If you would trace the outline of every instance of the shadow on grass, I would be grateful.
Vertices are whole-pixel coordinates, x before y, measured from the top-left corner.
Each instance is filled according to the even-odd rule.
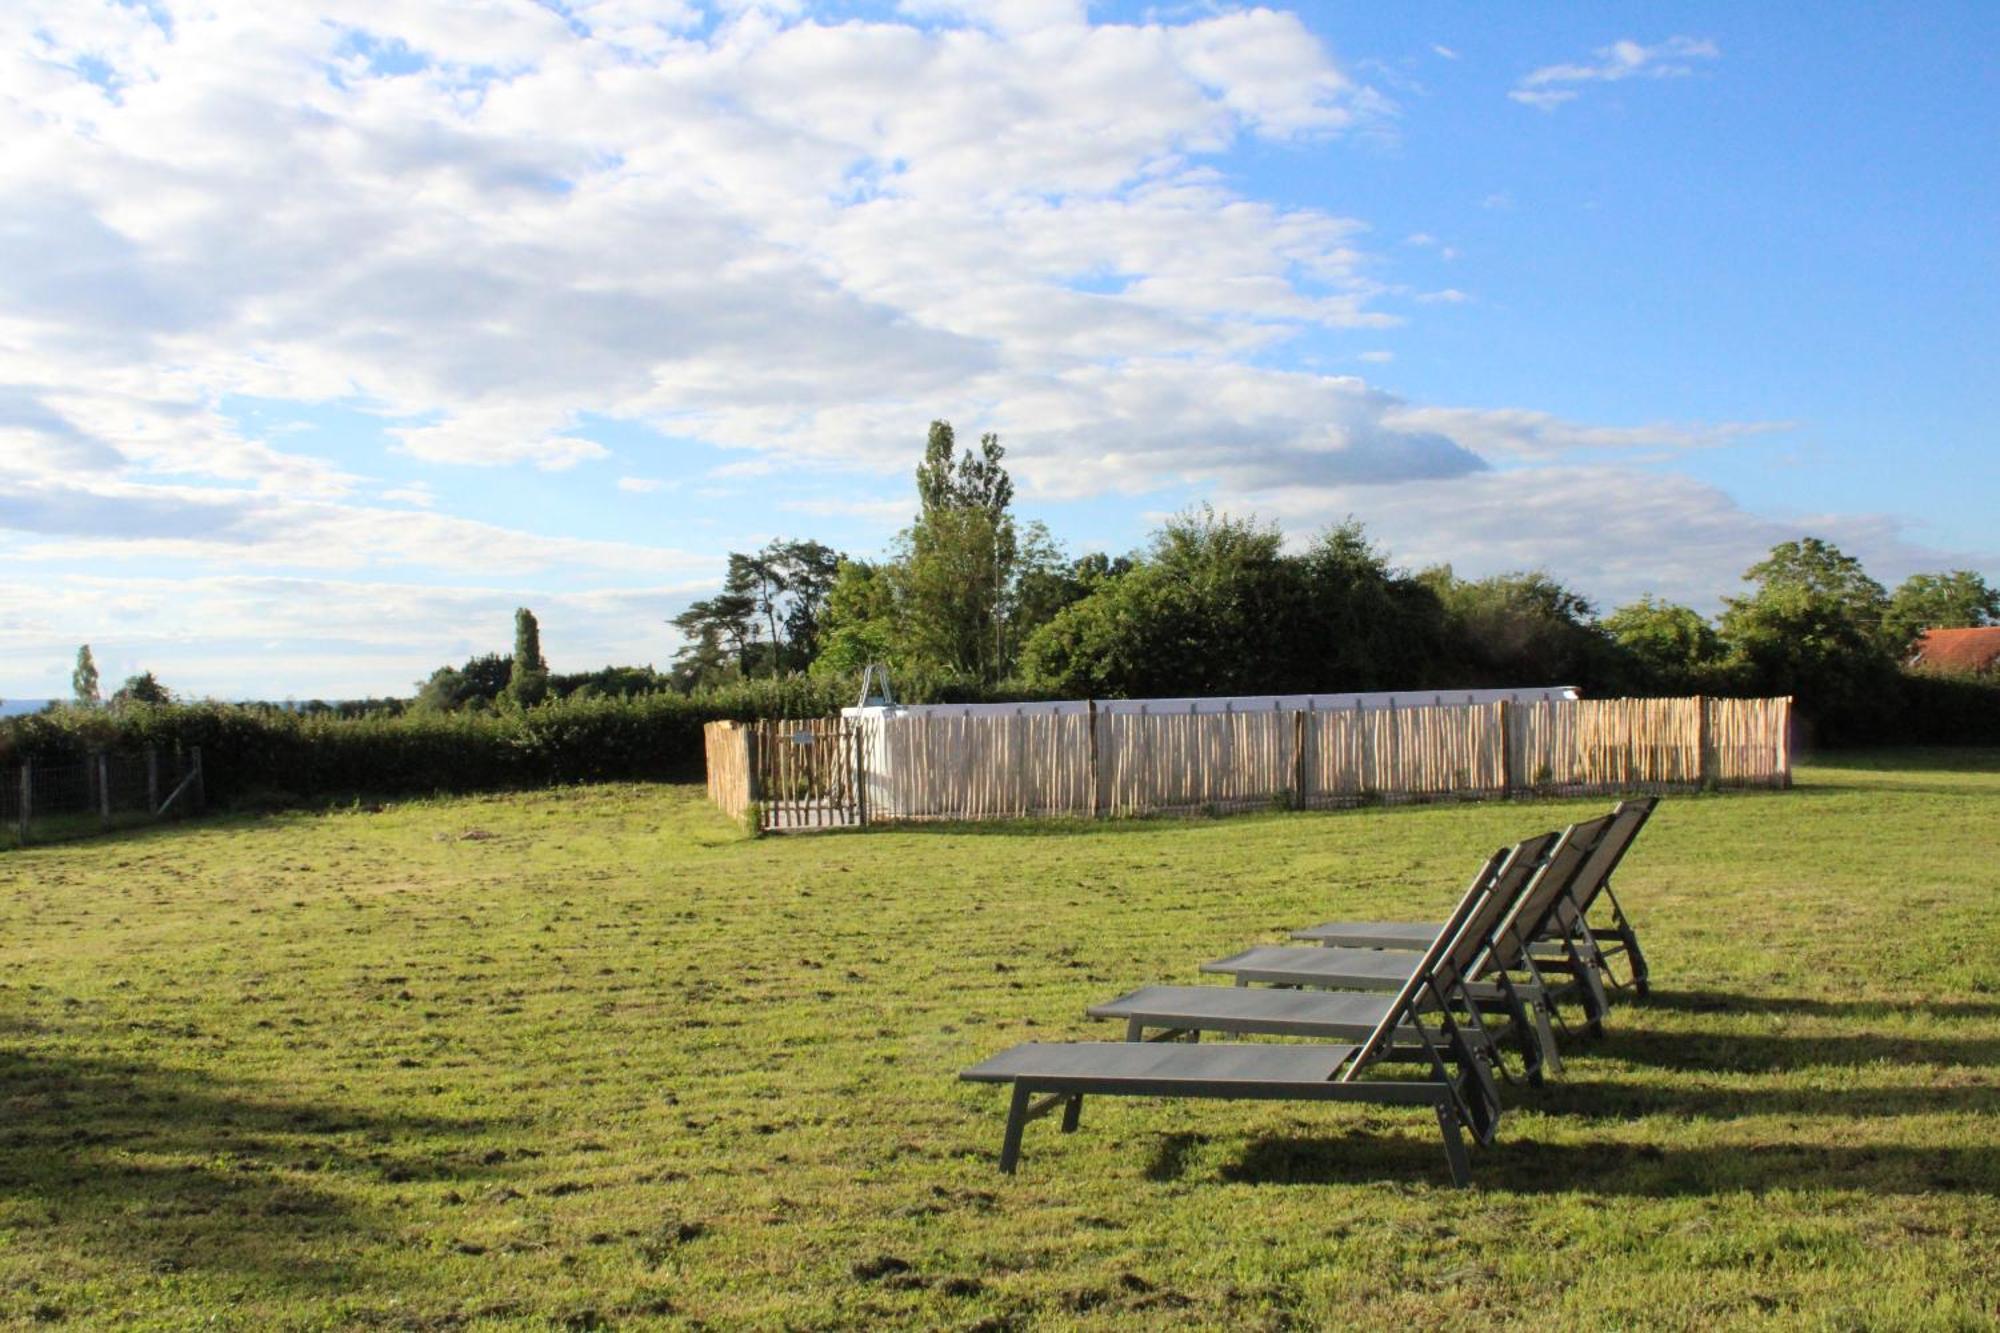
[[[2000,747],[1974,745],[1957,747],[1934,746],[1927,747],[1881,748],[1846,751],[1812,751],[1796,757],[1795,767],[1825,772],[1849,771],[1870,773],[1912,771],[1955,773],[2000,773]]]
[[[1199,1149],[1209,1140],[1206,1135],[1187,1132],[1166,1134],[1160,1141],[1144,1170],[1145,1177],[1158,1183],[1181,1179]]]
[[[1301,809],[1264,803],[1215,809],[1196,807],[1099,818],[1084,816],[997,816],[989,820],[916,820],[868,825],[864,828],[823,830],[827,832],[874,833],[891,832],[929,835],[1014,836],[1096,835],[1106,833],[1165,833],[1183,830],[1190,826],[1213,825],[1257,818],[1359,817],[1477,809],[1495,812],[1571,806],[1597,813],[1613,797],[1556,795],[1515,800],[1465,798],[1384,802]]]
[[[1871,1194],[1992,1193],[2000,1189],[2000,1152],[1905,1145],[1858,1147],[1770,1144],[1682,1148],[1623,1144],[1552,1144],[1504,1137],[1501,1142],[1472,1156],[1472,1173],[1479,1189],[1527,1194],[1577,1194],[1664,1197],[1808,1189],[1856,1190]],[[1399,1180],[1444,1185],[1450,1181],[1439,1140],[1414,1133],[1395,1137],[1357,1132],[1335,1137],[1269,1137],[1253,1140],[1236,1160],[1220,1167],[1219,1176],[1227,1182],[1255,1184],[1373,1184]]]
[[[1799,779],[1793,787],[1779,794],[1796,799],[1851,798],[1857,795],[1880,796],[1885,794],[1919,796],[1969,798],[1991,798],[1996,790],[1994,782],[1964,783],[1941,780],[1936,782],[1883,780],[1842,781],[1838,777],[1828,780],[1815,776]],[[1965,770],[1969,775],[1980,770]]]
[[[1821,1067],[2000,1065],[2000,1036],[1960,1038],[1947,1036],[1897,1035],[1863,1032],[1807,1036],[1764,1034],[1663,1033],[1614,1031],[1606,1040],[1576,1050],[1657,1068],[1696,1073],[1778,1074]]]
[[[1654,1084],[1569,1079],[1546,1087],[1519,1106],[1548,1114],[1610,1120],[1655,1116],[1725,1120],[1767,1116],[1825,1116],[1862,1117],[2000,1114],[2000,1088],[1978,1084],[1936,1086],[1926,1081],[1927,1075],[1910,1074],[1908,1084],[1889,1082],[1826,1088],[1777,1085],[1715,1086],[1690,1082]]]
[[[128,1061],[0,1052],[0,1197],[13,1205],[15,1234],[43,1230],[85,1253],[138,1265],[155,1274],[204,1269],[263,1278],[325,1294],[347,1287],[355,1275],[337,1256],[384,1239],[385,1225],[339,1187],[345,1184],[477,1177],[485,1166],[463,1142],[479,1132],[479,1124],[284,1101],[221,1087],[199,1072]]]
[[[1879,999],[1833,1000],[1802,997],[1767,996],[1707,990],[1655,990],[1638,1005],[1642,1007],[1704,1013],[1801,1015],[1851,1020],[1871,1020],[1915,1016],[1945,1019],[2000,1019],[2000,1001],[1953,1001],[1904,1004]]]

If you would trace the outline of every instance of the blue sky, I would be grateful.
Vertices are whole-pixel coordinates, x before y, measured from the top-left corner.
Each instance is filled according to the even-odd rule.
[[[1353,514],[1405,565],[1548,570],[1608,607],[1650,591],[1712,609],[1769,544],[1808,532],[1838,541],[1890,584],[1918,569],[2000,569],[1991,511],[1999,97],[1987,67],[2000,22],[1991,5],[1883,7],[1079,6],[1059,0],[784,7],[611,0],[570,4],[119,5],[26,2],[0,19],[0,698],[63,694],[76,643],[91,641],[109,680],[147,668],[184,693],[281,698],[404,692],[435,664],[507,647],[513,606],[534,606],[557,669],[671,658],[670,616],[715,583],[725,552],[792,535],[876,554],[908,517],[911,469],[930,418],[1003,434],[1026,513],[1075,550],[1133,548],[1163,515],[1198,500],[1280,521],[1297,537]]]

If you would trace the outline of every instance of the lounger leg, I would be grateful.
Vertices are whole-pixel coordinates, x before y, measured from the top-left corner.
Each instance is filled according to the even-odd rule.
[[[1601,1036],[1604,1029],[1604,1019],[1609,1009],[1609,1001],[1603,986],[1602,978],[1596,967],[1586,961],[1579,960],[1576,970],[1576,977],[1587,1022],[1587,1030],[1591,1036]]]
[[[1563,1067],[1558,1044],[1551,1023],[1548,1002],[1544,994],[1536,997],[1529,1005],[1533,1020],[1535,1036],[1540,1048],[1540,1072],[1557,1075],[1562,1073]]]
[[[1453,1183],[1457,1188],[1469,1188],[1472,1183],[1470,1168],[1461,1132],[1461,1125],[1456,1112],[1450,1105],[1441,1103],[1435,1107],[1442,1134]]]
[[[1141,1042],[1145,1040],[1145,1025],[1141,1019],[1137,1018],[1128,1019],[1127,1042]]]
[[[1557,1047],[1553,1036],[1542,1038],[1542,1030],[1549,1023],[1537,1013],[1529,1013],[1534,1007],[1523,1001],[1519,991],[1508,985],[1504,990],[1508,1023],[1514,1030],[1514,1045],[1520,1046],[1520,1062],[1523,1076],[1531,1087],[1540,1087],[1549,1080],[1550,1054]]]
[[[1079,1093],[1068,1099],[1061,1124],[1061,1132],[1066,1133],[1075,1133],[1078,1127],[1083,1096]]]
[[[1013,1086],[1012,1097],[998,1166],[1003,1173],[1013,1174],[1017,1167],[1023,1131],[1026,1123],[1032,1094],[1030,1089],[1018,1081]]]
[[[1627,965],[1632,977],[1632,984],[1635,991],[1641,998],[1648,994],[1649,986],[1649,975],[1646,961],[1638,943],[1635,930],[1621,920],[1618,924],[1617,931],[1626,951]]]

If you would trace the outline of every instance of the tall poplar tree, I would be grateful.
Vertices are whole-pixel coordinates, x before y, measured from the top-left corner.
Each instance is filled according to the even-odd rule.
[[[546,696],[548,685],[548,670],[541,653],[538,622],[530,609],[523,607],[515,611],[515,645],[508,687],[509,699],[524,708],[539,703]]]
[[[86,643],[79,647],[72,677],[74,701],[78,706],[91,707],[98,705],[101,701],[99,675],[90,646]]]

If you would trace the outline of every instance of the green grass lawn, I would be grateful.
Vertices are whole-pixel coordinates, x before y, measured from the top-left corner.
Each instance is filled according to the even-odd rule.
[[[1472,1157],[1478,1190],[1454,1192],[1428,1111],[1095,1099],[1075,1136],[1031,1124],[1019,1176],[995,1172],[1005,1092],[956,1082],[955,1071],[1019,1040],[1121,1035],[1082,1016],[1086,1004],[1148,981],[1194,981],[1198,962],[1328,916],[1441,916],[1486,850],[1609,803],[1438,806],[1186,822],[964,826],[746,840],[690,787],[618,786],[191,825],[0,855],[0,1320],[22,1326],[452,1329],[645,1326],[1242,1327],[1990,1327],[2000,1312],[2000,752],[1849,757],[1802,770],[1795,792],[1666,799],[1618,879],[1654,962],[1655,997],[1617,1009],[1607,1038],[1567,1043],[1568,1076],[1510,1096],[1499,1144]]]

